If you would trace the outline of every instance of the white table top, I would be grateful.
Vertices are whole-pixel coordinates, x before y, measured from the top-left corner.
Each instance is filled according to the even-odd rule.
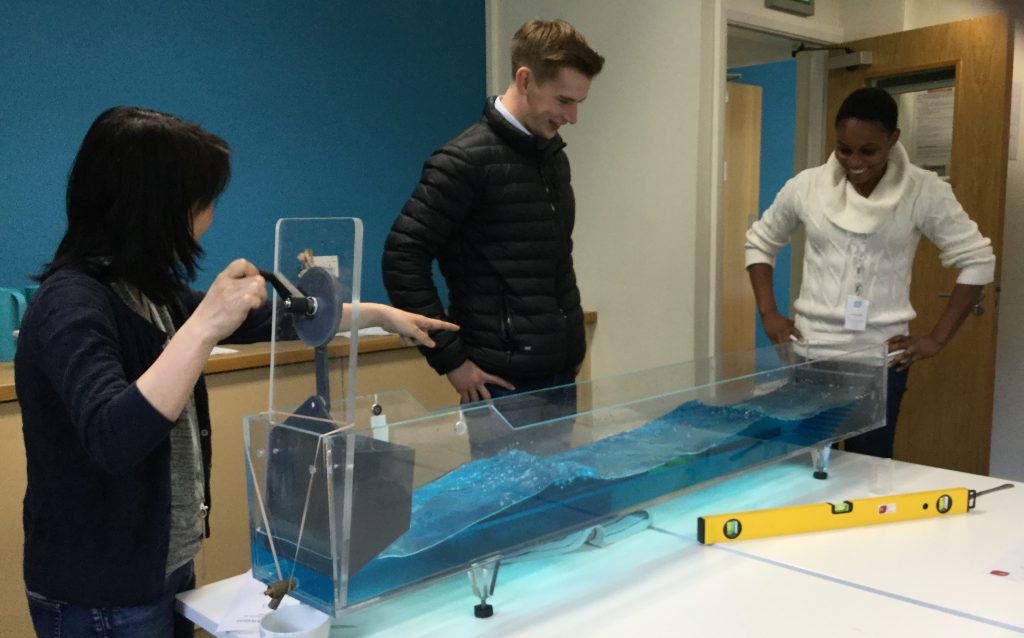
[[[1024,541],[1024,486],[981,497],[977,508],[965,515],[709,546],[700,545],[695,538],[697,515],[875,496],[867,488],[872,461],[858,455],[836,453],[827,481],[813,480],[806,457],[762,469],[650,508],[656,527],[601,549],[589,547],[557,557],[502,566],[493,599],[495,616],[483,620],[472,617],[474,599],[466,576],[453,577],[338,618],[332,635],[373,637],[466,636],[618,636],[641,633],[645,636],[677,636],[694,631],[713,630],[716,634],[744,636],[1018,636],[1024,633],[1024,581],[1001,579],[988,573],[1003,554]],[[1006,481],[897,462],[893,493],[962,486],[981,490]],[[238,576],[181,595],[184,613],[212,632],[245,576]]]
[[[1024,545],[1024,485],[978,497],[976,508],[963,515],[808,534],[746,541],[720,546],[739,555],[765,561],[810,574],[820,575],[847,584],[924,606],[929,606],[1024,633],[1024,582],[1010,580],[990,574],[1008,552]],[[896,462],[892,494],[958,487],[984,490],[1010,481]],[[840,501],[846,498],[878,496],[863,489],[866,482],[822,481],[821,489],[801,497],[802,502]],[[840,455],[833,464],[833,475],[840,476],[867,460],[856,455]]]

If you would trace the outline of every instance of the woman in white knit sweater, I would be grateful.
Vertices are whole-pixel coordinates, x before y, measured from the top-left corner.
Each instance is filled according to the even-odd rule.
[[[848,440],[846,449],[891,458],[897,415],[911,364],[936,355],[957,331],[981,293],[982,286],[993,281],[995,260],[990,244],[956,200],[949,185],[932,172],[913,166],[899,140],[896,103],[886,91],[875,88],[862,88],[847,96],[835,118],[836,148],[824,165],[803,171],[788,181],[759,221],[746,234],[746,264],[766,335],[775,343],[784,343],[793,338],[813,344],[846,343],[879,344],[887,342],[893,355],[890,362],[886,427]],[[927,335],[909,335],[909,323],[916,315],[908,297],[914,254],[922,234],[938,246],[943,266],[960,268],[956,286],[940,319]],[[807,229],[802,286],[794,304],[795,321],[783,316],[777,309],[771,281],[775,257],[800,223]]]

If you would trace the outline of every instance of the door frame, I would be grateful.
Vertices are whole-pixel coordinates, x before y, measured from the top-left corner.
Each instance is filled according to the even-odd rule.
[[[803,169],[819,165],[825,160],[828,73],[827,68],[828,50],[803,52],[797,56],[796,137],[794,149],[794,175]],[[825,47],[836,45],[842,34],[838,31],[808,27],[797,32],[784,23],[765,20],[763,16],[750,14],[730,8],[722,12],[717,21],[715,40],[721,43],[719,50],[720,58],[713,67],[719,71],[717,84],[713,92],[714,104],[713,109],[722,125],[713,127],[716,142],[708,158],[708,164],[720,167],[724,160],[725,134],[724,129],[727,76],[726,53],[729,27],[733,26]],[[711,240],[712,247],[710,273],[712,277],[708,308],[708,356],[713,356],[721,339],[719,332],[721,320],[719,311],[722,307],[721,281],[718,274],[722,272],[723,257],[716,248],[722,245],[722,231],[725,212],[722,191],[724,184],[723,173],[719,169],[712,177],[717,196],[711,221]],[[801,228],[791,240],[790,295],[789,304],[791,308],[802,283],[803,245],[803,232]],[[762,202],[762,208],[767,206],[769,202]]]

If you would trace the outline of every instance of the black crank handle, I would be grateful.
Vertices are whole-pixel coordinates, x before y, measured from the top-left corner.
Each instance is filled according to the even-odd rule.
[[[318,306],[316,297],[307,297],[282,274],[274,271],[259,270],[259,274],[273,287],[284,301],[284,308],[291,314],[311,316],[316,314]]]

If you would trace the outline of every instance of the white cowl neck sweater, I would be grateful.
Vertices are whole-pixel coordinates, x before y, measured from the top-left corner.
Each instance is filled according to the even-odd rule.
[[[774,266],[776,254],[788,243],[799,223],[806,227],[806,241],[801,290],[794,304],[796,326],[809,343],[878,345],[894,335],[908,334],[908,324],[916,315],[909,301],[912,266],[919,239],[923,234],[938,246],[943,266],[961,269],[956,283],[982,285],[993,282],[995,259],[989,238],[985,238],[954,197],[949,185],[932,172],[912,165],[902,144],[897,142],[891,151],[885,174],[869,197],[862,197],[848,180],[833,152],[826,164],[803,171],[788,181],[764,215],[746,232],[746,264],[766,263]],[[866,331],[851,331],[844,328],[847,299],[857,290],[857,262],[861,263],[861,297],[870,302]]]

